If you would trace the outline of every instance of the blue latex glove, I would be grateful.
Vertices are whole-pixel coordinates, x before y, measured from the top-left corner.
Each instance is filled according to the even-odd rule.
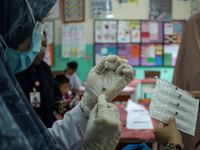
[[[137,148],[144,148],[141,150],[152,150],[144,143],[136,145],[128,145],[121,150],[133,150]]]

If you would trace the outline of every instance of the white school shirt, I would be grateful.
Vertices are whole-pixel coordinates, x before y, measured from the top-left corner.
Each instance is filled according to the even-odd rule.
[[[49,128],[50,133],[51,133],[58,144],[62,150],[81,150],[82,148],[83,140],[86,128],[87,122],[88,122],[88,118],[86,117],[85,116],[83,112],[80,108],[79,105],[76,105],[72,110],[66,113],[65,114],[63,119],[55,122],[54,123],[52,127],[53,128]]]
[[[76,73],[75,73],[71,75],[66,74],[66,77],[69,78],[70,82],[70,89],[76,89],[80,90],[81,86],[81,82],[79,77],[78,77]]]

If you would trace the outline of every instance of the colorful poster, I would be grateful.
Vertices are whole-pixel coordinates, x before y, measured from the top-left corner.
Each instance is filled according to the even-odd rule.
[[[141,30],[140,21],[129,21],[129,29],[131,29],[131,42],[134,43],[140,43],[141,41],[141,33],[140,28]]]
[[[185,21],[173,21],[169,22],[164,22],[164,43],[180,43],[182,38],[183,33],[185,25]]]
[[[96,44],[95,47],[95,64],[96,64],[100,61],[103,56],[113,55],[117,55],[117,45],[115,44]]]
[[[96,21],[95,24],[95,42],[98,43],[116,43],[117,41],[117,21]]]
[[[149,14],[149,19],[152,20],[168,21],[171,21],[172,19],[172,0],[150,0],[150,4],[149,2],[150,6],[149,5],[150,9]]]
[[[163,64],[163,45],[161,44],[142,44],[141,49],[141,66],[162,66]]]
[[[86,43],[85,45],[86,40],[85,33],[85,25],[81,24],[70,24],[66,25],[63,25],[62,28],[62,57],[66,58],[75,57],[85,57],[85,51]]]
[[[130,65],[135,66],[139,66],[140,64],[140,45],[138,44],[119,44],[118,43],[117,50],[118,48],[117,53],[120,58],[126,59],[128,60]]]
[[[175,66],[177,57],[178,55],[179,48],[179,44],[165,44],[164,47],[164,66]]]
[[[118,21],[118,43],[130,43],[131,39],[131,33],[130,35],[131,29],[129,27],[129,21]]]
[[[141,21],[141,26],[142,38],[141,36],[142,40],[142,43],[162,43],[163,41],[163,26],[162,22],[148,21]]]
[[[90,14],[91,18],[96,19],[105,19],[112,18],[114,17],[113,10],[113,0],[90,0]]]
[[[133,4],[134,3],[138,3],[138,0],[115,0],[121,4],[122,3],[129,3]]]

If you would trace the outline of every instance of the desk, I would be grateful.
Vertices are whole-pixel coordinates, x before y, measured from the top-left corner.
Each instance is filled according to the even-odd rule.
[[[139,97],[142,98],[146,98],[146,94],[152,94],[156,83],[156,79],[146,78],[144,79],[135,79],[129,84],[128,85],[128,86],[132,86],[133,87],[139,84],[140,82],[141,84],[141,89],[140,87],[141,94],[139,95],[141,96],[137,96],[137,100]]]
[[[120,93],[116,98],[115,97],[113,101],[128,101],[128,99],[130,99],[134,100],[134,97],[136,93],[136,88],[130,86],[126,86]],[[85,90],[85,86],[81,86],[81,89],[79,93],[80,97],[80,100]]]
[[[138,130],[131,130],[126,128],[126,119],[127,113],[124,109],[126,106],[126,104],[120,104],[116,105],[121,112],[120,116],[121,126],[121,136],[120,141],[116,149],[117,150],[118,150],[124,147],[128,144],[133,143],[131,144],[138,143],[142,143],[144,142],[148,144],[149,143],[151,144],[152,148],[152,150],[156,150],[157,148],[157,143],[155,142],[155,138],[153,132],[153,131],[156,127],[158,123],[158,121],[152,118],[152,122],[154,127],[154,129]],[[149,108],[149,104],[145,105],[144,105],[148,111]],[[120,145],[123,145],[123,147],[120,147]]]

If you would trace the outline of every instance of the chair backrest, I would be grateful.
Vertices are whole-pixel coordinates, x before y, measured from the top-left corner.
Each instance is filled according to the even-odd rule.
[[[158,76],[159,79],[160,77],[160,71],[145,71],[145,78],[155,78],[153,77]]]

